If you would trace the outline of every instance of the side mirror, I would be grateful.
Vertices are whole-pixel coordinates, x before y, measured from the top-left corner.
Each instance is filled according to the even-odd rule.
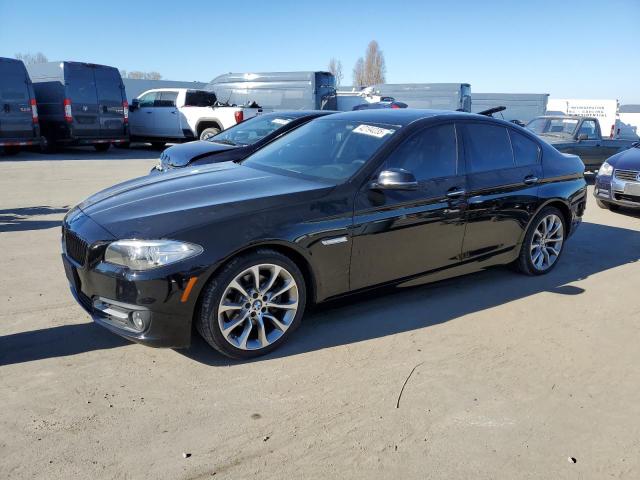
[[[581,141],[586,140],[588,139],[588,135],[583,133],[578,135],[578,139],[576,140]]]
[[[129,108],[132,112],[133,111],[139,108],[140,104],[139,100],[137,99],[133,99],[131,104]]]
[[[395,168],[381,171],[376,181],[373,182],[370,187],[371,189],[390,190],[416,190],[418,187],[418,183],[414,175],[409,171],[399,168]]]

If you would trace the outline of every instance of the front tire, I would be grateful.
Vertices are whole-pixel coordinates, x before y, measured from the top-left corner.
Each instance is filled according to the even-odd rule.
[[[93,145],[96,151],[100,152],[104,152],[108,151],[111,146],[111,144],[109,143],[99,143]]]
[[[525,236],[517,263],[519,270],[523,273],[529,275],[540,275],[548,273],[556,266],[564,248],[565,238],[567,229],[564,215],[556,207],[545,207],[536,215],[530,224]]]
[[[303,275],[298,266],[289,257],[270,249],[261,249],[254,252],[238,256],[229,262],[210,282],[204,289],[199,309],[196,315],[196,328],[203,338],[214,348],[226,356],[237,359],[247,359],[263,355],[275,349],[288,339],[301,322],[306,303],[306,287]]]
[[[221,129],[212,127],[211,128],[207,128],[202,131],[200,135],[200,140],[207,140],[216,135],[220,133]]]

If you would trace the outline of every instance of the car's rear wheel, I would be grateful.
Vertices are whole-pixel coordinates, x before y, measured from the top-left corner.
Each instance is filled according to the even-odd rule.
[[[109,143],[97,143],[99,144],[94,144],[94,147],[96,151],[100,152],[104,152],[108,151],[111,146],[111,144]]]
[[[276,348],[286,340],[300,324],[306,303],[306,288],[303,276],[298,266],[285,255],[270,249],[262,249],[255,252],[239,256],[228,263],[205,288],[196,318],[196,328],[206,341],[217,350],[228,357],[243,359],[264,355]]]
[[[207,140],[214,136],[218,134],[221,130],[218,128],[210,127],[212,128],[207,128],[202,131],[200,135],[200,140]]]
[[[153,149],[158,150],[162,149],[166,146],[166,142],[151,142],[151,145]]]
[[[15,146],[6,146],[4,147],[0,147],[0,154],[2,154],[8,156],[12,156],[18,154],[20,151],[19,147]]]
[[[538,213],[531,223],[525,235],[517,263],[521,272],[530,275],[539,275],[547,273],[553,269],[557,263],[563,250],[564,246],[566,227],[563,214],[556,207],[546,207]]]

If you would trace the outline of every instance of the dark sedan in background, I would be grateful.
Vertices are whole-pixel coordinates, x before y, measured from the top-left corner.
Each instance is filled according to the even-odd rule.
[[[316,118],[334,113],[330,111],[312,110],[314,111],[286,111],[259,115],[238,124],[206,140],[200,140],[172,146],[163,151],[158,164],[152,169],[151,173],[160,173],[176,168],[228,161],[240,161],[275,139]]]
[[[249,358],[269,352],[285,341],[300,324],[306,305],[384,285],[410,286],[477,271],[491,266],[514,263],[525,275],[544,275],[556,266],[567,240],[579,224],[587,201],[583,164],[577,156],[563,154],[524,129],[500,120],[467,113],[405,109],[379,109],[336,114],[316,119],[279,138],[239,163],[227,162],[131,180],[94,195],[69,212],[63,221],[63,261],[73,295],[97,323],[131,340],[157,346],[184,347],[191,343],[192,323],[211,346],[231,358]]]
[[[640,209],[640,143],[636,143],[633,148],[617,154],[611,157],[601,166],[596,177],[594,193],[597,203],[601,208],[616,210],[621,207]]]

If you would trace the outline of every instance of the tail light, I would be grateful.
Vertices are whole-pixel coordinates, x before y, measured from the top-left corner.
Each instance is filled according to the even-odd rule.
[[[38,124],[38,115],[37,104],[35,99],[30,99],[30,103],[32,114],[32,118],[33,124]]]
[[[123,110],[123,115],[124,123],[127,124],[129,119],[129,106],[127,101],[126,100],[122,102]]]
[[[73,118],[71,104],[71,100],[67,98],[68,99],[64,99],[64,116],[66,122],[71,123],[73,122]]]
[[[615,130],[615,125],[612,125],[611,128],[610,134],[610,138],[612,139],[614,138]]]
[[[400,109],[400,107],[396,104],[392,103],[391,105],[391,109]]]
[[[244,119],[244,115],[242,110],[241,110],[234,112],[234,115],[236,123],[241,123]]]

